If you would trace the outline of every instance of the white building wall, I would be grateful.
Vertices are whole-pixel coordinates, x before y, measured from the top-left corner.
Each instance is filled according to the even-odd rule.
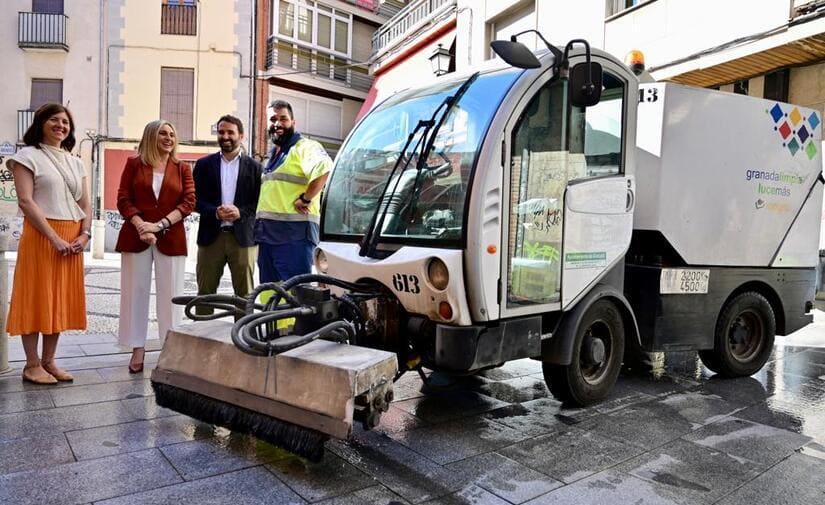
[[[63,103],[69,107],[75,121],[77,142],[75,153],[81,152],[88,168],[90,160],[90,142],[81,143],[87,130],[98,130],[100,49],[100,2],[96,0],[74,0],[65,2],[65,14],[68,18],[66,38],[69,48],[68,52],[61,49],[21,49],[18,45],[18,12],[31,12],[32,0],[3,0],[3,11],[5,15],[0,16],[0,60],[3,66],[3,83],[0,87],[0,143],[6,142],[17,143],[17,110],[24,110],[30,107],[31,78],[63,79]]]
[[[653,68],[743,37],[759,33],[784,25],[788,22],[791,0],[656,0],[625,13],[620,13],[606,21],[604,27],[604,49],[621,58],[632,49],[640,49],[645,55],[648,68]],[[695,60],[684,65],[665,69],[653,75],[661,79],[699,67],[701,62]],[[716,63],[726,61],[725,54],[718,54]],[[702,61],[701,66],[709,66],[710,62]]]

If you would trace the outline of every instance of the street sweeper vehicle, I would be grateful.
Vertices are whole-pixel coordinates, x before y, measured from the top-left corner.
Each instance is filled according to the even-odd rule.
[[[263,284],[245,299],[221,295],[178,298],[195,322],[170,331],[152,377],[158,403],[197,418],[247,432],[316,459],[327,436],[347,438],[355,420],[374,427],[392,400],[392,383],[405,371],[423,368],[466,375],[524,357],[540,360],[548,387],[558,399],[581,406],[598,402],[609,394],[625,357],[641,351],[697,351],[707,368],[729,378],[757,373],[771,354],[775,336],[792,332],[811,322],[822,201],[821,118],[816,111],[779,102],[641,79],[619,60],[580,41],[534,54],[513,40],[492,43],[500,57],[484,69],[392,95],[363,118],[341,147],[325,191],[314,273],[276,284]],[[237,322],[205,321],[191,313],[198,303],[219,309],[212,318],[232,314]],[[294,317],[294,329],[282,336],[276,322]],[[264,304],[257,295],[268,289],[276,294]]]

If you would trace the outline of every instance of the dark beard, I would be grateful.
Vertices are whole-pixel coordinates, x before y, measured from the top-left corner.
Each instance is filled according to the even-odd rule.
[[[283,134],[280,136],[277,135],[274,128],[270,128],[270,132],[273,142],[279,146],[284,144],[287,140],[291,138],[295,131],[294,128],[284,129]]]

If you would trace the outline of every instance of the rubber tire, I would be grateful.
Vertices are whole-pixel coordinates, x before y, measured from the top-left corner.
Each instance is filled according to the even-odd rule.
[[[619,310],[614,303],[608,300],[598,300],[587,310],[576,333],[571,365],[557,365],[543,362],[543,374],[548,387],[554,396],[565,404],[584,406],[595,404],[607,397],[615,383],[620,371],[624,353],[625,339],[624,323]],[[603,324],[609,331],[611,348],[606,359],[606,369],[598,384],[591,384],[584,378],[580,364],[580,355],[584,338],[589,329],[596,323]]]
[[[723,377],[741,377],[750,376],[759,371],[770,357],[775,339],[776,327],[775,315],[772,307],[764,296],[756,292],[749,291],[740,294],[728,301],[722,310],[716,324],[713,350],[699,350],[700,359],[706,367]],[[733,354],[728,342],[728,332],[732,324],[743,314],[749,312],[759,318],[763,331],[763,340],[761,346],[751,359],[744,361],[737,359]]]

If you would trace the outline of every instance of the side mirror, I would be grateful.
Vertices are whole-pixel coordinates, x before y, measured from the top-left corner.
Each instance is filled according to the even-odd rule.
[[[511,66],[525,69],[538,68],[542,65],[536,57],[527,47],[520,43],[513,41],[507,41],[497,40],[491,42],[491,47],[495,53]]]
[[[587,107],[595,105],[600,101],[602,89],[602,68],[600,64],[595,62],[589,63],[581,63],[577,64],[570,69],[569,78],[569,99],[572,105],[579,107]]]

